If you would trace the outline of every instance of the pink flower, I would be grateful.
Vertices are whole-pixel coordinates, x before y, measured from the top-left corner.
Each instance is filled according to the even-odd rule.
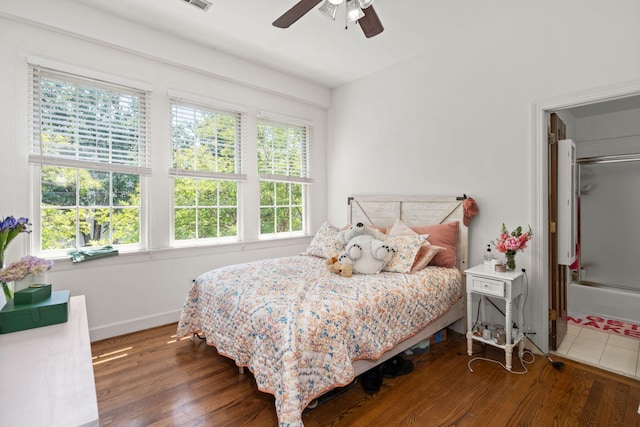
[[[516,250],[520,248],[520,240],[516,237],[511,236],[506,239],[504,244],[506,249],[509,250]]]
[[[499,236],[495,241],[496,250],[502,253],[506,253],[509,255],[514,255],[518,250],[522,251],[527,247],[526,243],[534,236],[530,226],[528,231],[524,233],[522,231],[522,227],[517,227],[513,232],[509,232],[503,222]]]

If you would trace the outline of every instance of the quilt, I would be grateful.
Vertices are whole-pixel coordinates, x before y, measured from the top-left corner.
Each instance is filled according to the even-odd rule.
[[[302,413],[309,402],[330,389],[350,383],[355,378],[351,362],[360,359],[376,359],[393,346],[413,335],[443,314],[459,300],[462,284],[460,271],[454,268],[429,267],[412,274],[384,272],[374,275],[356,275],[346,278],[328,271],[324,259],[313,256],[298,255],[223,267],[205,273],[196,279],[186,299],[176,333],[180,338],[197,332],[205,334],[207,344],[215,346],[219,353],[235,360],[237,365],[247,367],[253,373],[259,390],[273,394],[280,427],[302,427]]]

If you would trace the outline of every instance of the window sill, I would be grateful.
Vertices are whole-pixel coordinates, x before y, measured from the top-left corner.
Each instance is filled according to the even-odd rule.
[[[246,242],[241,242],[174,248],[169,248],[132,252],[122,252],[115,256],[100,258],[92,261],[88,261],[77,263],[73,263],[69,257],[59,258],[52,258],[55,263],[53,268],[57,271],[65,271],[101,267],[105,267],[136,263],[140,263],[158,260],[165,260],[207,255],[212,255],[226,253],[241,252],[261,250],[273,248],[281,248],[290,246],[307,245],[309,244],[313,236],[302,236],[289,238],[274,239]]]

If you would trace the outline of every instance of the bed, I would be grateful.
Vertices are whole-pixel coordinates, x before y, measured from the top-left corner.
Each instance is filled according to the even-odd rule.
[[[331,389],[349,384],[355,377],[424,340],[443,328],[456,323],[463,326],[466,311],[462,273],[467,265],[467,228],[463,223],[463,197],[383,197],[359,196],[348,199],[348,224],[360,222],[394,234],[400,225],[413,230],[413,235],[428,235],[420,231],[444,228],[455,232],[453,252],[446,260],[455,264],[430,265],[418,271],[394,270],[377,274],[343,277],[328,270],[325,259],[335,249],[323,247],[323,253],[315,253],[321,230],[314,237],[307,252],[295,256],[264,260],[214,269],[203,274],[196,279],[185,301],[177,331],[179,337],[200,333],[221,354],[233,359],[241,369],[246,367],[254,374],[258,389],[273,395],[280,426],[302,426],[302,412],[311,401]],[[416,241],[413,236],[397,238],[402,242]],[[324,232],[329,233],[335,230],[324,223]],[[408,244],[401,249],[414,248]]]

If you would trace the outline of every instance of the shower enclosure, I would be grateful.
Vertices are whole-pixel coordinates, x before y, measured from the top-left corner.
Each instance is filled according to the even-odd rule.
[[[578,159],[579,181],[578,221],[579,225],[579,267],[574,272],[572,282],[569,287],[569,312],[600,315],[640,323],[640,155],[627,155],[582,159]]]

